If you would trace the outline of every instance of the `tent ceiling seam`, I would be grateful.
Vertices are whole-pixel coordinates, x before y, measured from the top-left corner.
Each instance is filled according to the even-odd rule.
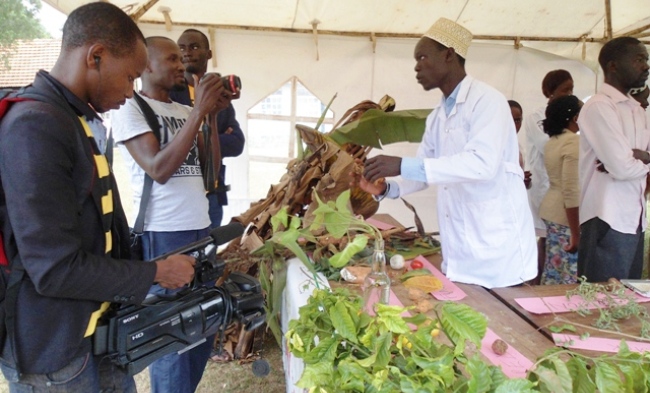
[[[298,10],[299,8],[300,0],[296,0],[294,11],[294,13],[291,25],[292,29],[295,25],[295,24],[297,17]]]
[[[558,37],[524,36],[474,35],[473,40],[479,40],[502,41],[514,41],[518,39],[522,41],[570,42],[582,43],[583,41],[587,42],[598,43],[607,42],[606,38],[602,38],[590,37],[583,35],[576,37]],[[229,30],[260,31],[280,32],[306,34],[313,35],[313,29],[306,29],[271,27],[229,25],[207,24],[183,22],[173,22],[177,26],[188,26]],[[318,30],[318,35],[331,35],[361,37],[369,37],[373,32],[360,32],[329,30]],[[416,38],[420,38],[422,34],[400,33],[388,33],[374,32],[376,38],[402,38],[407,39]],[[157,25],[164,25],[165,22],[153,20],[140,20],[139,23]]]

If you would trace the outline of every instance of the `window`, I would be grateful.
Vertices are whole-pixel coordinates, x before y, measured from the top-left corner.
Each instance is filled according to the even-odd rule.
[[[287,163],[297,155],[297,132],[295,128],[295,124],[302,124],[314,128],[327,105],[308,90],[296,77],[292,78],[276,91],[262,100],[248,111],[248,131],[247,144],[249,156],[249,194],[251,199],[256,200],[266,196],[271,185],[279,183],[281,178],[286,172]],[[334,123],[334,113],[329,109],[318,131],[325,133],[330,131]]]

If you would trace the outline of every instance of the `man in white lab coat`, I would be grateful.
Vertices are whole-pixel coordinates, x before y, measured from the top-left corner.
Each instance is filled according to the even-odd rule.
[[[518,145],[511,114],[506,98],[495,89],[467,75],[464,66],[466,55],[472,36],[468,30],[452,21],[441,17],[418,42],[414,50],[416,78],[426,91],[440,87],[444,95],[442,101],[427,118],[425,133],[415,158],[379,156],[367,160],[360,186],[380,198],[396,198],[425,188],[430,184],[438,185],[438,212],[443,254],[443,269],[451,280],[480,285],[488,288],[518,285],[537,276],[537,253],[534,228],[523,179],[524,175],[518,161]],[[374,185],[375,180],[399,175],[404,179],[399,183],[392,180]]]

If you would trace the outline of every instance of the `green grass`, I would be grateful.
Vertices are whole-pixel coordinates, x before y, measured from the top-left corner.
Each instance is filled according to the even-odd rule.
[[[256,377],[252,371],[252,363],[240,364],[236,361],[225,363],[217,363],[210,360],[207,365],[202,379],[196,391],[198,393],[256,393],[260,392],[269,393],[284,393],[286,389],[282,359],[282,352],[272,335],[267,335],[261,352],[262,358],[268,361],[270,365],[270,373],[265,377]],[[135,376],[136,385],[139,393],[150,393],[150,387],[148,370],[146,369]],[[9,389],[4,378],[0,378],[0,393],[8,393]]]

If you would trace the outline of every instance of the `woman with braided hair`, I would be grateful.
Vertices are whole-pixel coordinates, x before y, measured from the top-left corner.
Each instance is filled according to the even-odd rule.
[[[560,284],[575,283],[577,279],[577,253],[580,237],[579,215],[578,210],[580,194],[578,172],[579,141],[577,120],[582,103],[577,97],[570,95],[557,98],[551,101],[545,111],[546,118],[542,121],[544,132],[549,135],[549,140],[545,146],[544,153],[544,161],[549,180],[549,189],[542,201],[540,208],[540,216],[544,221],[547,229],[546,252],[546,257],[541,279],[541,284]]]

